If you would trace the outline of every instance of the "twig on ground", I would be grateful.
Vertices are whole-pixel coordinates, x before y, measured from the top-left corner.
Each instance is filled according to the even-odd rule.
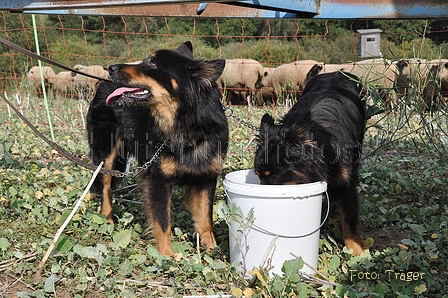
[[[19,258],[12,260],[8,260],[0,262],[0,272],[4,271],[5,270],[13,265],[22,261],[29,261],[35,259],[38,253],[36,252],[35,252],[23,256]]]
[[[22,280],[23,276],[22,276],[19,278],[16,277],[10,274],[8,274],[8,278],[9,277],[15,280],[12,284],[7,286],[6,289],[7,289],[13,286],[17,283],[21,283],[22,284],[28,288],[34,291],[36,290],[36,289],[27,283],[23,281]]]
[[[196,233],[196,239],[197,249],[198,259],[198,263],[202,262],[201,261],[200,246],[200,238],[199,233]]]
[[[278,239],[279,235],[276,235],[271,241],[271,242],[268,248],[260,265],[260,268],[265,269],[266,272],[269,272],[273,267],[269,260],[268,266],[265,266],[266,263],[269,258],[269,256],[272,256],[275,251],[275,245]],[[250,289],[251,288],[255,287],[255,285],[258,279],[257,275],[254,275],[249,284]]]
[[[147,287],[156,287],[169,288],[173,287],[171,285],[165,282],[149,281],[151,282],[147,282]]]
[[[308,263],[306,261],[302,260],[304,264],[305,265],[313,271],[314,271],[314,273],[320,275],[318,276],[322,276],[323,279],[319,278],[315,276],[302,271],[299,271],[299,274],[305,277],[309,281],[321,284],[329,284],[335,286],[340,285],[337,283],[333,282],[326,277],[315,268]],[[300,258],[298,256],[291,252],[290,253],[291,255],[296,258]]]

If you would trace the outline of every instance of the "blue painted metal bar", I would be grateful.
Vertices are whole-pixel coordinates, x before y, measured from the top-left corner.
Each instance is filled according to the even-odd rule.
[[[220,2],[213,0],[204,3],[194,0],[129,0],[125,1],[113,0],[102,1],[94,0],[78,0],[74,1],[60,0],[37,0],[13,1],[0,0],[0,10],[18,11],[25,13],[56,14],[105,15],[158,16],[203,17],[277,18],[307,18],[330,19],[359,19],[364,18],[373,19],[377,18],[388,19],[396,18],[411,19],[437,19],[448,18],[448,1],[428,0],[260,0]]]

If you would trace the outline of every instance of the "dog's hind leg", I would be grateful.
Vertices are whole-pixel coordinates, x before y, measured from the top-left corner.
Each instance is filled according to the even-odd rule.
[[[112,224],[114,223],[113,218],[113,213],[112,202],[113,198],[112,189],[116,181],[113,179],[117,179],[109,175],[103,174],[101,178],[102,178],[102,195],[101,214],[105,215],[108,222]],[[111,153],[105,158],[104,168],[111,170],[116,169],[119,162],[123,163],[122,159],[120,155],[121,142],[117,140],[117,142]],[[122,170],[123,166],[122,166],[117,170]]]
[[[359,234],[359,205],[357,193],[356,188],[350,187],[344,191],[339,192],[336,199],[337,199],[339,211],[341,216],[343,241],[346,247],[353,250],[353,255],[360,255],[363,251],[363,246],[361,238]]]
[[[111,185],[112,185],[112,176],[108,175],[103,175],[102,180],[103,187],[102,192],[101,213],[102,214],[106,216],[108,223],[114,224],[113,218],[112,197],[113,197]]]
[[[211,179],[211,181],[200,188],[197,186],[189,186],[186,191],[186,200],[194,221],[196,230],[199,234],[201,239],[201,245],[205,247],[209,251],[214,249],[216,246],[216,241],[213,233],[211,221],[212,221],[212,215],[213,201],[216,185],[216,180]]]

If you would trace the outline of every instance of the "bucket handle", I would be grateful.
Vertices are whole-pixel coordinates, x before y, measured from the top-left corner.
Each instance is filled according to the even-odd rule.
[[[303,238],[311,235],[320,230],[328,218],[330,210],[330,199],[327,191],[325,191],[325,193],[327,200],[327,209],[325,217],[321,224],[320,223],[319,227],[314,230],[313,231],[306,234],[300,235],[293,235],[295,236],[277,234],[264,229],[254,224],[253,223],[254,230],[257,230],[269,235],[284,238],[290,238],[288,239],[297,238]],[[228,193],[225,190],[226,194]]]

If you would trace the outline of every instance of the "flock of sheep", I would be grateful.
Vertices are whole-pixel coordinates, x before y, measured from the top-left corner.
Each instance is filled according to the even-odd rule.
[[[354,63],[336,64],[327,64],[313,60],[301,60],[283,64],[275,68],[265,68],[260,62],[250,59],[231,59],[227,60],[225,69],[219,83],[230,91],[228,98],[233,103],[251,102],[246,99],[252,95],[252,101],[258,105],[275,102],[277,98],[284,98],[288,94],[293,93],[300,94],[303,89],[311,78],[317,75],[341,70],[352,73],[360,77],[365,85],[375,86],[385,101],[395,101],[402,95],[418,93],[424,100],[425,109],[440,99],[439,95],[448,95],[448,59],[439,59],[427,61],[412,59],[406,59],[395,61],[379,58],[363,60]]]
[[[424,100],[426,105],[429,106],[439,99],[439,94],[448,94],[448,59],[441,59],[426,61],[410,59],[395,61],[377,58],[359,61],[354,63],[338,64],[327,64],[313,60],[301,60],[279,65],[275,68],[264,67],[260,62],[252,59],[227,59],[225,68],[222,75],[218,81],[218,85],[226,92],[229,101],[233,104],[239,104],[254,103],[258,105],[273,103],[278,98],[285,98],[286,94],[294,93],[299,94],[311,78],[320,74],[342,70],[353,73],[361,78],[364,84],[376,86],[386,100],[396,100],[397,96],[417,92]],[[50,66],[44,66],[42,71],[45,83],[56,93],[60,95],[72,94],[75,89],[81,97],[82,92],[88,88],[92,90],[98,80],[68,71],[62,71],[56,74]],[[88,66],[76,65],[74,69],[103,78],[108,78],[108,72],[103,66],[97,65]],[[41,79],[39,67],[33,66],[28,74],[29,82],[41,93]]]
[[[75,90],[77,90],[79,95],[84,94],[85,90],[89,89],[93,90],[98,80],[96,79],[81,75],[71,71],[62,71],[57,74],[54,71],[50,66],[42,66],[42,75],[46,88],[52,89],[56,94],[64,96],[72,95]],[[103,66],[97,65],[86,66],[82,65],[75,65],[73,68],[78,71],[97,76],[105,79],[109,78],[108,72]],[[42,93],[41,72],[38,66],[33,66],[28,73],[28,80],[31,85],[36,88],[36,89],[40,95]]]

